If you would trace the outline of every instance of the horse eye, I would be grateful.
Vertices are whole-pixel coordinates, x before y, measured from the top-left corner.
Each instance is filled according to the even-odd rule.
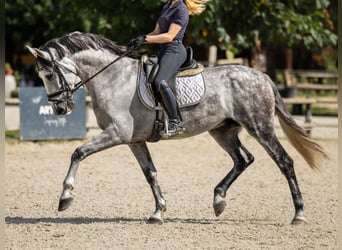
[[[52,73],[49,73],[45,75],[45,78],[49,80],[52,79],[53,75]]]

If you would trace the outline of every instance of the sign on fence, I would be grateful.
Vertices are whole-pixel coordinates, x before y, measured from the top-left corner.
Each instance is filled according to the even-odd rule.
[[[79,89],[74,96],[75,105],[71,114],[67,115],[54,115],[51,105],[48,102],[45,89],[42,87],[28,87],[26,88],[19,88],[20,110],[20,136],[21,140],[36,140],[59,139],[80,139],[86,137],[86,110],[85,89]]]

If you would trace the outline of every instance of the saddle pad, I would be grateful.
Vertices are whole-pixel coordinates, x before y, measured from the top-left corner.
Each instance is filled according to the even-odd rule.
[[[176,85],[177,101],[180,108],[187,107],[197,104],[202,100],[205,94],[206,90],[204,80],[201,73],[196,75],[185,77],[176,77]],[[138,77],[137,84],[138,95],[142,103],[148,108],[154,110],[162,109],[162,107],[156,105],[155,98],[152,91],[148,86],[145,73],[144,73],[140,66]]]
[[[204,66],[202,64],[198,64],[198,67],[193,69],[188,69],[181,71],[177,74],[177,77],[192,76],[202,72],[204,70]]]

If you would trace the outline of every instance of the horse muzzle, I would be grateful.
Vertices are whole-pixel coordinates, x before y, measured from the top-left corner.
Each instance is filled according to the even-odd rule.
[[[65,100],[67,101],[62,101],[52,102],[51,105],[55,115],[63,115],[70,114],[72,112],[74,105],[75,104],[73,100]]]

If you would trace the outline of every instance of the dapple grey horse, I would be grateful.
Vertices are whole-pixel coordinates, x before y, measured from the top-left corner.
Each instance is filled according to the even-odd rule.
[[[137,159],[150,186],[155,200],[155,211],[149,219],[150,223],[163,223],[162,213],[166,211],[166,205],[157,178],[157,172],[146,144],[151,134],[157,113],[145,107],[140,100],[137,93],[137,78],[139,63],[137,52],[132,51],[128,53],[126,47],[98,35],[74,32],[50,41],[39,48],[27,47],[36,58],[40,78],[43,80],[47,95],[56,115],[61,115],[71,112],[74,104],[72,98],[75,91],[81,84],[85,85],[91,97],[98,125],[103,131],[88,142],[78,147],[71,156],[71,163],[64,182],[58,210],[62,211],[69,207],[73,199],[72,192],[76,174],[80,161],[92,154],[117,145],[127,144]],[[291,223],[296,224],[306,221],[303,212],[304,204],[295,174],[293,161],[278,140],[275,133],[274,118],[278,116],[281,126],[289,140],[306,161],[311,168],[319,168],[319,161],[326,156],[324,150],[308,136],[305,130],[298,126],[288,111],[274,83],[266,74],[245,66],[237,65],[226,65],[217,67],[205,68],[202,73],[206,84],[206,94],[199,104],[182,111],[184,133],[170,138],[175,139],[198,135],[207,131],[230,156],[234,162],[233,168],[214,189],[213,207],[216,216],[220,215],[226,207],[226,194],[229,187],[246,168],[254,161],[254,157],[239,140],[238,133],[243,128],[260,143],[279,168],[288,181],[296,213]]]

